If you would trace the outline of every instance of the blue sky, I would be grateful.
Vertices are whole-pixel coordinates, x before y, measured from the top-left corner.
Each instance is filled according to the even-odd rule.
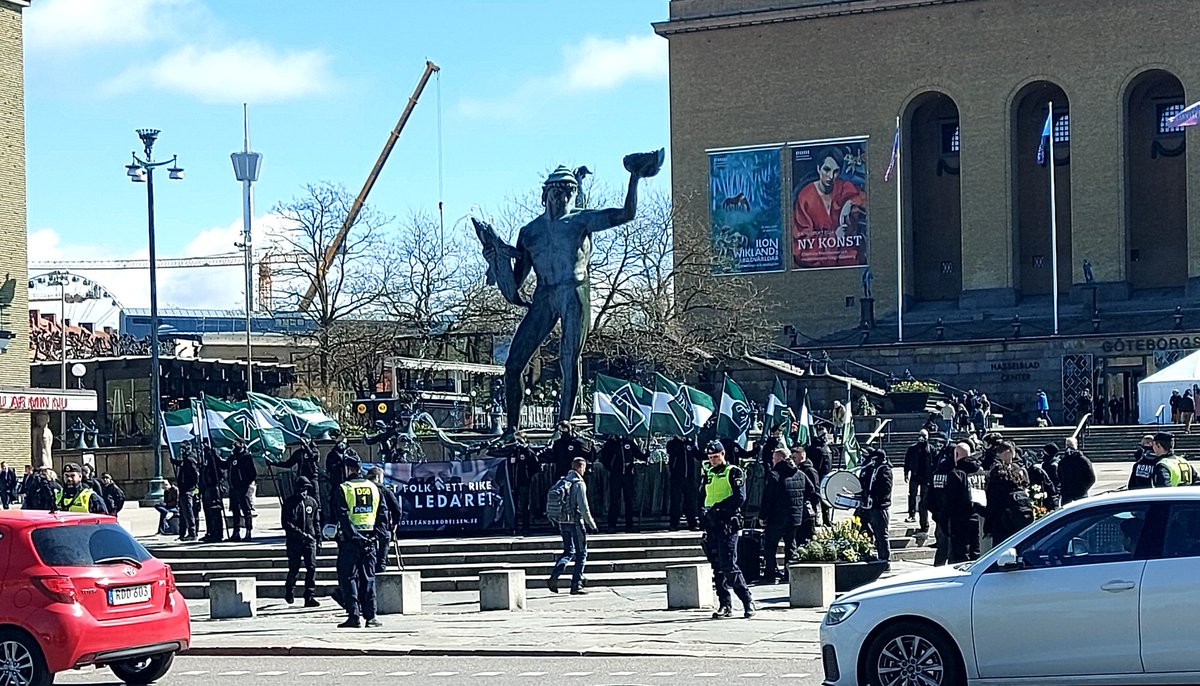
[[[187,173],[185,182],[155,184],[159,256],[205,255],[231,251],[241,226],[241,186],[234,179],[228,155],[242,146],[242,102],[249,102],[252,148],[265,155],[262,177],[255,187],[255,217],[298,194],[305,183],[330,180],[357,193],[429,58],[442,66],[440,81],[432,78],[369,199],[382,212],[402,218],[414,210],[436,213],[438,197],[438,120],[441,112],[443,178],[447,225],[462,220],[476,205],[491,213],[510,196],[529,193],[556,164],[589,165],[602,183],[623,184],[622,155],[666,146],[668,138],[667,41],[654,35],[649,23],[667,18],[667,0],[605,0],[591,3],[538,0],[338,0],[36,0],[25,15],[28,202],[31,259],[98,259],[146,255],[145,186],[129,182],[123,167],[139,144],[134,128],[161,128],[155,158],[177,154]],[[236,307],[241,299],[237,269],[171,271],[161,275],[161,305]],[[148,305],[146,272],[95,273],[128,307]],[[669,188],[669,168],[647,184],[665,190]]]

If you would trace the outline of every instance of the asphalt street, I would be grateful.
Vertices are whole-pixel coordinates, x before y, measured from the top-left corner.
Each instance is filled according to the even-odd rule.
[[[180,657],[161,683],[185,686],[248,686],[290,684],[355,684],[387,682],[401,684],[483,684],[505,686],[546,684],[588,686],[621,686],[671,684],[740,684],[777,683],[816,686],[821,682],[820,660],[688,658],[676,657],[646,658],[568,657],[542,658],[486,658],[386,657],[364,658],[332,657]],[[59,674],[55,684],[120,684],[108,670],[89,670]]]

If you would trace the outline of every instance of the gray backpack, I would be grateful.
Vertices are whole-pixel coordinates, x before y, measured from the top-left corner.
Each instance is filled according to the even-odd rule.
[[[574,515],[574,502],[572,490],[574,483],[563,476],[548,490],[545,512],[550,522],[556,525],[570,522]]]

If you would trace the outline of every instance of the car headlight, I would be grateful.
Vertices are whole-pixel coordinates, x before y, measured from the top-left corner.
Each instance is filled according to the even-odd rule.
[[[839,624],[851,616],[857,609],[859,604],[854,601],[849,603],[840,603],[830,606],[825,618],[825,622],[827,626],[831,626]]]

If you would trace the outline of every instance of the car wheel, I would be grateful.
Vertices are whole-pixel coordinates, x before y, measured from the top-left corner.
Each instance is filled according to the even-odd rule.
[[[0,631],[0,684],[15,686],[49,686],[53,681],[53,674],[49,672],[39,645],[31,637],[12,630]]]
[[[117,677],[127,684],[140,685],[149,684],[163,677],[169,670],[173,663],[174,653],[166,653],[158,655],[112,663],[109,667]]]
[[[956,646],[941,633],[919,622],[899,622],[885,629],[871,643],[865,661],[865,682],[877,686],[955,686],[966,682]]]

